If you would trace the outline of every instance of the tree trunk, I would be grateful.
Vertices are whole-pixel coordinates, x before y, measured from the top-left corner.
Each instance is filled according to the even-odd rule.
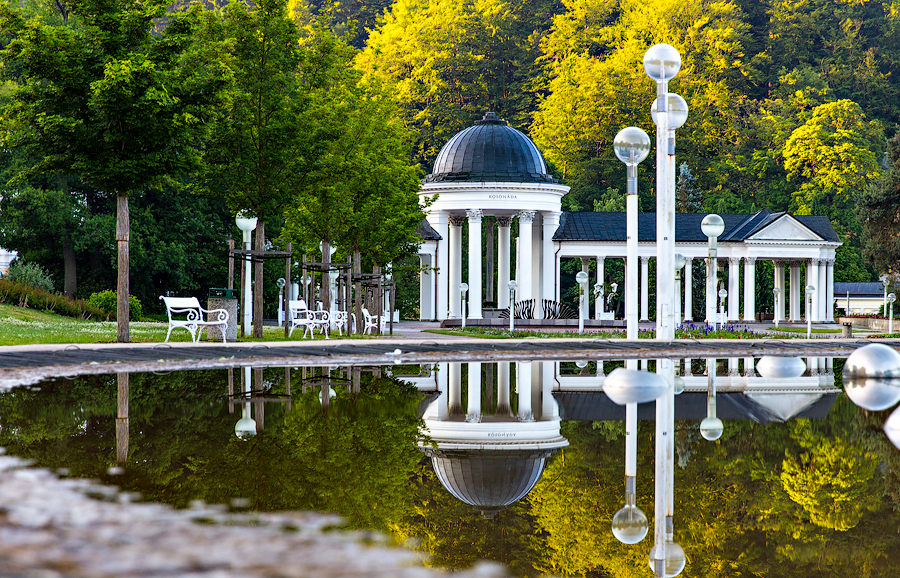
[[[129,252],[130,223],[128,197],[120,193],[117,197],[117,214],[116,229],[118,273],[117,280],[117,341],[123,343],[130,343],[129,320],[129,269],[130,265]]]
[[[263,338],[263,260],[257,256],[254,263],[253,298],[253,337],[258,338]],[[260,219],[257,224],[254,250],[260,252],[264,250],[265,238],[265,222]]]
[[[362,302],[363,296],[362,283],[360,279],[361,273],[361,253],[358,249],[353,252],[352,267],[353,275],[356,279],[354,286],[354,311],[356,319],[356,334],[362,334],[364,330],[364,321],[362,313]]]
[[[67,297],[74,298],[77,286],[76,254],[70,241],[63,241],[64,275],[64,287],[63,292]]]

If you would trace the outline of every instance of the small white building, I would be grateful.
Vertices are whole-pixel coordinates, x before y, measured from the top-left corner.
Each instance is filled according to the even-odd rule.
[[[565,258],[580,258],[585,272],[595,259],[596,278],[590,283],[606,283],[605,262],[609,259],[626,259],[625,213],[562,212],[561,199],[570,189],[549,175],[541,153],[527,136],[498,119],[494,113],[486,113],[483,119],[451,138],[438,154],[432,173],[426,176],[419,195],[423,198],[438,194],[423,225],[420,258],[425,269],[421,276],[420,318],[434,321],[461,317],[461,282],[468,283],[468,319],[483,319],[483,302],[490,302],[503,309],[509,306],[508,280],[518,280],[517,300],[560,301],[560,261]],[[842,244],[826,216],[798,216],[765,210],[752,214],[722,215],[726,230],[718,239],[718,264],[729,269],[726,314],[727,321],[756,318],[756,261],[767,260],[774,262],[774,285],[780,292],[775,314],[778,321],[800,321],[806,285],[815,287],[811,311],[813,322],[833,322],[835,249]],[[649,260],[656,257],[655,213],[639,214],[639,241],[640,293],[624,299],[640,299],[640,320],[649,320]],[[707,259],[708,241],[699,228],[705,214],[678,213],[675,219],[677,252],[686,256],[688,272],[694,259]],[[693,299],[705,299],[704,295],[692,295],[692,283],[685,282],[680,300],[686,320],[692,320]],[[496,239],[496,263],[482,244],[483,228],[491,227],[487,238]],[[597,319],[610,318],[602,299],[597,299],[594,311]],[[466,227],[468,238],[466,258],[468,265],[464,276],[462,239]],[[512,232],[514,220],[519,229],[513,246]],[[488,295],[485,286],[494,286]],[[805,263],[805,279],[800,273]]]
[[[835,283],[835,298],[837,308],[844,310],[844,315],[864,314],[878,314],[886,301],[887,292],[881,282],[845,282],[843,283]]]
[[[9,251],[0,247],[0,275],[7,275],[9,267],[13,260],[17,257],[17,253],[14,251]]]

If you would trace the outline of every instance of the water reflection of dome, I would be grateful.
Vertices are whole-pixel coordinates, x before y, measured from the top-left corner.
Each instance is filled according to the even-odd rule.
[[[454,497],[472,506],[486,518],[493,518],[503,508],[521,499],[531,491],[543,472],[547,460],[556,450],[446,450],[422,448],[431,459],[434,470],[440,482]]]

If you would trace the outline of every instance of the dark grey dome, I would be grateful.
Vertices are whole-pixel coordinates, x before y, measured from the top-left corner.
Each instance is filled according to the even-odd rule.
[[[458,133],[445,144],[438,155],[431,174],[426,177],[425,182],[558,182],[547,171],[546,164],[540,152],[532,141],[520,131],[508,126],[491,111],[472,126]]]
[[[493,518],[501,509],[519,500],[529,493],[542,474],[547,459],[555,450],[442,450],[431,448],[421,448],[431,459],[434,470],[442,485],[457,499],[471,505],[487,518]]]

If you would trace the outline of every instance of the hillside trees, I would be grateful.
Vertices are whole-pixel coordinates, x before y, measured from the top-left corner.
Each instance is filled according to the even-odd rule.
[[[854,206],[855,210],[865,234],[865,255],[873,261],[878,270],[883,271],[889,270],[898,271],[900,262],[900,131],[890,140],[887,161],[887,170],[857,195]]]
[[[200,152],[193,146],[201,131],[205,106],[209,101],[215,81],[201,70],[182,68],[182,58],[191,40],[189,26],[184,19],[175,19],[162,35],[152,37],[153,19],[165,12],[165,2],[86,0],[72,7],[79,26],[49,26],[36,19],[26,21],[8,4],[0,8],[0,28],[13,38],[2,53],[5,74],[19,85],[7,110],[4,146],[24,149],[28,157],[36,160],[18,174],[20,183],[39,174],[70,173],[78,175],[84,183],[117,196],[116,236],[118,261],[117,299],[118,341],[129,342],[129,194],[197,167]]]

